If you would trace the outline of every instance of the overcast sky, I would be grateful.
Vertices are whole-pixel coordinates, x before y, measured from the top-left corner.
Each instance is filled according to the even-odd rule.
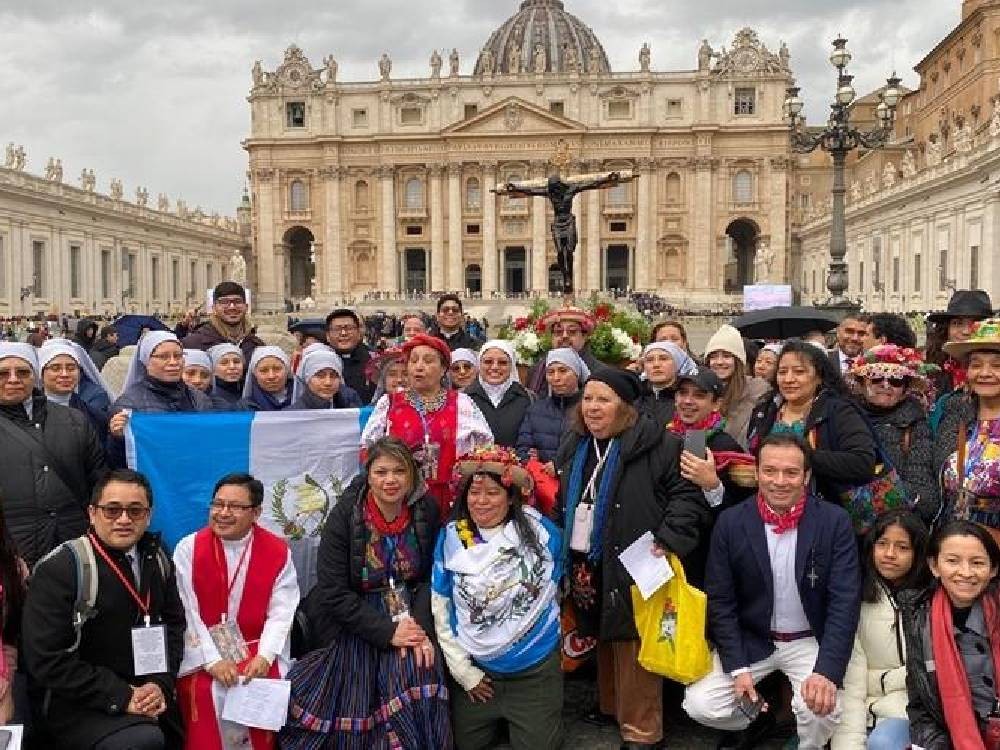
[[[289,42],[300,45],[316,68],[331,51],[339,62],[339,80],[377,79],[377,59],[384,50],[393,56],[393,77],[426,76],[431,49],[460,49],[463,76],[470,73],[477,53],[492,31],[516,10],[521,0],[168,0],[152,4],[130,0],[0,0],[0,143],[24,143],[30,172],[41,173],[49,155],[62,157],[67,181],[76,184],[84,166],[96,170],[99,191],[107,192],[111,177],[123,179],[126,196],[134,197],[136,185],[147,186],[153,204],[158,192],[231,215],[245,182],[246,158],[239,141],[247,135],[249,120],[247,96],[253,60],[260,58],[267,71],[277,67]],[[811,121],[822,121],[834,87],[828,42],[843,32],[857,61],[851,66],[859,93],[877,87],[894,67],[909,86],[917,83],[911,67],[960,21],[960,0],[785,0],[565,0],[566,8],[596,30],[615,71],[638,69],[637,52],[644,40],[651,44],[653,70],[694,69],[699,41],[705,36],[715,48],[729,45],[738,28],[752,25],[773,52],[786,40]]]

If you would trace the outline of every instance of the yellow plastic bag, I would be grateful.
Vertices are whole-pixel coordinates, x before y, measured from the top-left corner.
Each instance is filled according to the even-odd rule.
[[[687,685],[695,682],[709,673],[712,667],[712,657],[706,637],[707,599],[705,593],[688,584],[682,564],[673,553],[668,559],[675,576],[645,601],[635,585],[630,588],[636,627],[641,641],[638,662],[646,670]]]

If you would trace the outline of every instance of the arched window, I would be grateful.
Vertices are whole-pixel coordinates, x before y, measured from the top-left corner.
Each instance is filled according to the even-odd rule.
[[[369,187],[367,181],[361,180],[355,184],[355,208],[358,210],[367,210],[369,207]]]
[[[419,178],[413,177],[406,181],[404,193],[404,204],[407,209],[418,210],[424,208],[424,192],[423,183]]]
[[[753,199],[753,174],[748,170],[739,170],[734,175],[732,179],[732,198],[734,203],[739,204],[745,204],[752,203]]]
[[[305,184],[300,180],[293,180],[290,185],[290,211],[304,211],[308,210],[308,202],[306,188]]]
[[[467,209],[479,209],[481,205],[481,194],[480,183],[478,179],[474,177],[470,177],[465,184],[465,205]]]
[[[671,172],[666,179],[666,199],[667,203],[676,203],[680,202],[681,186],[681,179],[677,172]]]

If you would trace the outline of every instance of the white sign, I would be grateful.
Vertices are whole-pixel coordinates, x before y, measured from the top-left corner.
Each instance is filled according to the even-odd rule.
[[[766,284],[758,284],[743,287],[744,300],[744,311],[758,310],[792,305],[792,287],[788,285]]]

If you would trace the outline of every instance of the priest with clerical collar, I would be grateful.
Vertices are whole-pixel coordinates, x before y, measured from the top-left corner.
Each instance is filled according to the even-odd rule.
[[[227,688],[261,677],[283,678],[289,667],[290,633],[299,598],[297,579],[286,540],[258,526],[264,496],[263,483],[247,474],[231,474],[220,479],[214,488],[207,527],[180,540],[174,553],[179,589],[188,617],[178,691],[187,734],[187,747],[214,750],[248,746],[256,750],[275,746],[272,733],[221,720],[222,705]]]

